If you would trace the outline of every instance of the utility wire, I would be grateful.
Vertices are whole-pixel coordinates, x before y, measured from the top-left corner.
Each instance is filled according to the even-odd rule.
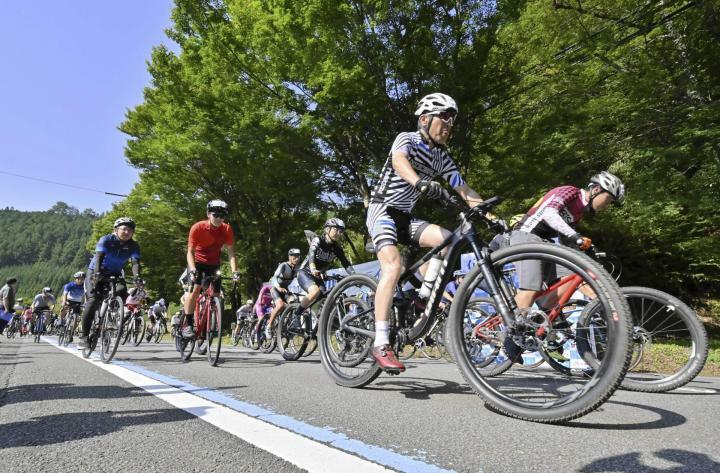
[[[107,195],[122,197],[128,197],[128,195],[104,191],[96,189],[85,187],[69,184],[59,182],[35,177],[22,175],[20,174],[3,171],[0,171],[0,174],[2,174],[40,182],[52,184],[86,191],[99,193]]]

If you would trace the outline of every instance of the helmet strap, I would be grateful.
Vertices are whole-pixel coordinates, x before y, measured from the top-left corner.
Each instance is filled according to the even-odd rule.
[[[419,131],[424,142],[432,147],[443,147],[436,142],[430,137],[429,130],[434,119],[434,116],[430,114],[427,114],[429,117],[427,125],[422,125],[422,122],[420,120],[418,121],[419,127]]]

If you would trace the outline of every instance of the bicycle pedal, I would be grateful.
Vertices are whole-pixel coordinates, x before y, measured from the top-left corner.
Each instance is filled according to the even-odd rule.
[[[402,372],[399,370],[384,369],[385,373],[395,376],[400,374]]]

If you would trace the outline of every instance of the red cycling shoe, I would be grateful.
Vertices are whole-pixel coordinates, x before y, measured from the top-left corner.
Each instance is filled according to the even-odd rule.
[[[389,344],[388,344],[377,347],[373,347],[372,352],[373,357],[380,367],[382,369],[386,371],[402,372],[405,371],[405,367],[396,357],[392,348]]]

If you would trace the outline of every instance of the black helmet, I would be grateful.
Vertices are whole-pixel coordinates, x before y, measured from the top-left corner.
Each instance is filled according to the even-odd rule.
[[[116,219],[113,226],[115,228],[117,228],[121,226],[127,226],[135,230],[136,226],[135,222],[132,218],[128,217],[121,217],[117,219]]]

